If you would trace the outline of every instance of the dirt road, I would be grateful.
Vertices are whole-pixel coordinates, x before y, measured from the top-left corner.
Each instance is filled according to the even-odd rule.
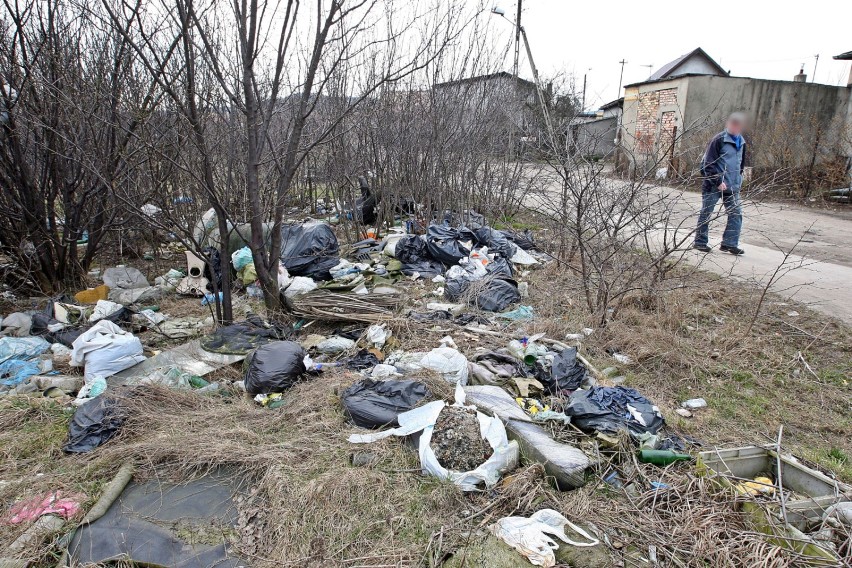
[[[840,319],[852,326],[852,209],[840,207],[835,211],[821,211],[791,204],[761,203],[745,200],[743,206],[744,220],[740,246],[747,252],[738,258],[722,252],[718,249],[725,220],[723,216],[712,223],[710,244],[715,250],[707,255],[694,251],[686,257],[690,262],[700,263],[703,268],[721,274],[727,274],[762,285],[768,282],[779,265],[785,262],[785,253],[793,249],[772,288],[774,292],[808,305],[815,310]],[[684,219],[684,227],[693,228],[689,218],[696,219],[702,196],[696,192],[678,192],[681,198],[678,202],[676,220]]]

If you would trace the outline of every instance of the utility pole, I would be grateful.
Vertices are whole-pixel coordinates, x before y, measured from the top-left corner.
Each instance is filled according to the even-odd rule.
[[[819,58],[819,54],[815,54],[815,63],[813,73],[812,82],[815,82],[816,74],[817,67]]]
[[[521,35],[522,0],[517,0],[516,30],[515,39],[514,66],[513,70],[517,82],[519,83],[519,59]]]
[[[621,64],[621,71],[619,81],[619,83],[616,100],[617,99],[621,97],[621,89],[623,77],[623,74],[624,66],[627,62],[626,60],[622,59],[622,60],[618,62]]]
[[[586,95],[587,79],[587,75],[588,74],[584,73],[584,77],[582,95],[581,112],[585,111]]]

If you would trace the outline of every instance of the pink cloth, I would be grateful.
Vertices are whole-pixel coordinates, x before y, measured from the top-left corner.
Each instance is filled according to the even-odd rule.
[[[63,496],[61,491],[57,491],[16,503],[11,507],[7,520],[13,524],[19,524],[23,522],[33,521],[44,515],[51,514],[60,516],[67,519],[73,517],[80,511],[82,496],[78,495]]]

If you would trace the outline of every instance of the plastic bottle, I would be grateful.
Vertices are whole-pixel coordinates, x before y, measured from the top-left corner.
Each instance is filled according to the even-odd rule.
[[[692,459],[692,456],[675,452],[671,450],[639,450],[638,453],[640,462],[653,464],[659,466],[666,466],[677,461],[687,461]]]

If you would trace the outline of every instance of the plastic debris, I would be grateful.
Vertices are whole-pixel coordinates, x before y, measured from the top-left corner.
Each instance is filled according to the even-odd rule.
[[[44,515],[56,515],[65,519],[74,518],[81,510],[81,501],[85,499],[85,495],[73,494],[65,496],[62,491],[58,490],[15,503],[9,510],[7,521],[12,524],[19,524],[25,522],[32,522]]]
[[[435,401],[398,415],[397,419],[400,427],[373,434],[355,434],[349,437],[350,443],[370,443],[392,436],[406,436],[420,432],[418,450],[422,469],[424,473],[452,481],[464,491],[475,491],[482,484],[489,488],[495,485],[503,473],[517,467],[519,456],[517,443],[508,441],[504,425],[499,418],[493,418],[477,412],[481,433],[492,449],[492,456],[474,470],[465,472],[450,471],[443,467],[437,459],[431,445],[432,430],[441,412],[447,403],[443,401]],[[465,406],[465,394],[461,386],[457,384],[455,394],[455,406]]]
[[[511,546],[527,559],[534,565],[550,568],[556,565],[555,551],[559,548],[558,544],[551,536],[556,537],[563,542],[570,545],[580,547],[590,547],[596,545],[600,542],[583,529],[570,521],[558,512],[552,509],[542,509],[528,518],[520,517],[504,517],[489,527],[490,532]],[[580,542],[572,540],[564,533],[566,525],[589,542]]]
[[[374,324],[367,329],[366,338],[369,344],[374,347],[381,349],[392,335],[392,330],[388,329],[386,324]]]
[[[126,419],[126,415],[119,405],[116,399],[108,396],[99,396],[79,406],[76,410],[69,426],[68,438],[62,449],[68,453],[85,453],[93,450],[116,435]]]
[[[29,336],[32,324],[32,316],[21,312],[14,312],[4,318],[0,319],[0,336],[4,336],[25,337]]]
[[[514,310],[496,314],[496,317],[513,321],[518,321],[533,320],[535,317],[534,307],[530,306],[522,305]]]
[[[320,353],[333,355],[341,353],[355,346],[355,341],[346,337],[336,336],[332,336],[317,343],[315,347],[318,353]]]
[[[468,362],[465,356],[455,349],[448,347],[440,347],[434,349],[428,353],[420,360],[419,365],[424,369],[435,371],[448,382],[457,384],[466,385],[468,377]]]
[[[684,401],[681,405],[682,408],[690,410],[694,410],[707,407],[707,403],[705,399],[701,398],[695,398]]]
[[[636,435],[646,432],[654,434],[663,426],[665,422],[657,407],[633,389],[621,386],[615,387],[602,387],[594,386],[587,390],[577,390],[570,396],[569,401],[564,410],[565,414],[571,416],[573,424],[584,430],[614,433],[621,429],[626,429]]]

